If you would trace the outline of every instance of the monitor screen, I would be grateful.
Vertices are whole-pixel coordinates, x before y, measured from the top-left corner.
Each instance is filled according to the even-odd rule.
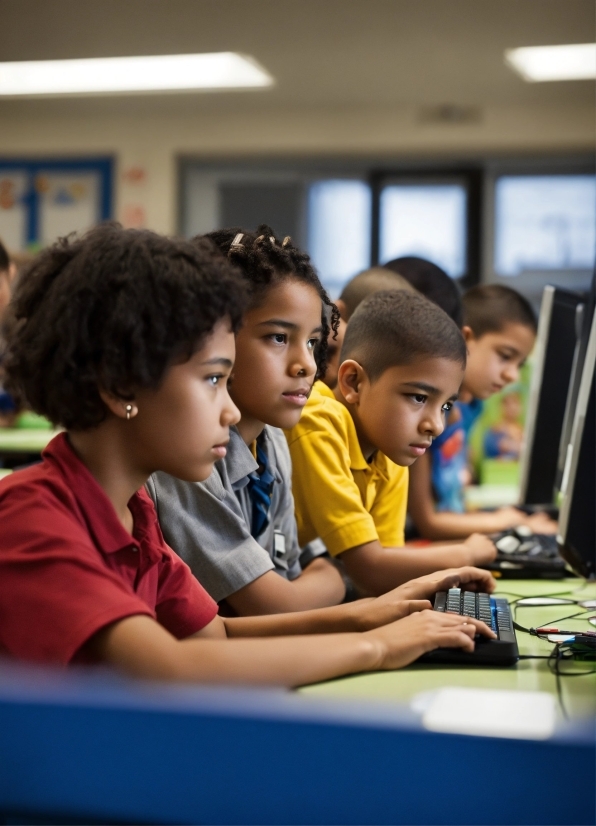
[[[560,438],[565,411],[568,387],[578,338],[576,319],[581,299],[580,295],[550,286],[544,289],[540,312],[538,333],[534,353],[534,360],[521,459],[520,503],[527,505],[548,505],[553,504]]]
[[[560,494],[568,447],[571,437],[573,421],[582,373],[596,301],[596,269],[593,274],[591,289],[584,298],[583,304],[578,314],[578,341],[574,357],[568,389],[565,411],[559,444],[557,467],[555,479],[555,501]]]
[[[563,479],[558,541],[560,553],[577,574],[593,578],[596,574],[596,406],[595,370],[596,366],[596,317],[592,322],[584,363]]]

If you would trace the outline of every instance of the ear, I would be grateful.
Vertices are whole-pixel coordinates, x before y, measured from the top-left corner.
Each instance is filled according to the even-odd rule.
[[[475,337],[472,328],[466,325],[464,325],[461,330],[463,336],[466,343],[467,344],[476,338]]]
[[[340,314],[341,319],[345,322],[347,322],[347,308],[345,303],[341,298],[334,301],[337,307]]]
[[[359,363],[352,359],[346,359],[340,366],[338,370],[338,387],[347,404],[357,404],[360,398],[361,385],[366,378],[366,374],[363,368]]]
[[[108,409],[115,417],[127,420],[135,417],[139,412],[134,400],[124,400],[106,392],[102,389],[99,389],[99,393],[102,400]]]

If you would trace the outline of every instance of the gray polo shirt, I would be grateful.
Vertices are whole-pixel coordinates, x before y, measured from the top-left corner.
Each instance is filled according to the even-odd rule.
[[[301,574],[300,557],[291,486],[291,462],[286,439],[281,429],[265,426],[263,445],[274,480],[268,525],[257,540],[250,535],[252,504],[247,487],[249,474],[257,470],[258,464],[235,427],[230,428],[230,439],[226,457],[216,463],[210,477],[202,483],[184,482],[162,472],[153,473],[146,486],[155,504],[159,520],[166,542],[184,559],[203,586],[216,601],[220,601],[272,569],[291,581]]]

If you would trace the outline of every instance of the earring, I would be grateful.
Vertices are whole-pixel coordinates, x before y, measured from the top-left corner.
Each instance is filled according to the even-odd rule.
[[[127,404],[125,409],[126,411],[126,419],[129,420],[131,419],[131,416],[133,408],[132,404]]]

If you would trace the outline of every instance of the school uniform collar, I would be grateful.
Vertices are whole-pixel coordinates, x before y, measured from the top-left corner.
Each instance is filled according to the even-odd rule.
[[[132,496],[128,503],[134,521],[134,535],[129,534],[120,521],[113,506],[106,493],[76,454],[69,442],[67,434],[63,432],[54,437],[42,452],[42,458],[60,474],[78,504],[87,528],[95,543],[103,553],[111,554],[124,549],[134,547],[138,549],[144,538],[151,536],[151,529],[156,520],[155,511],[148,497],[139,491]]]
[[[230,429],[230,440],[228,444],[226,457],[222,460],[225,464],[229,482],[234,490],[240,490],[248,484],[250,475],[259,469],[259,465],[252,453],[250,448],[244,441],[237,429],[233,425]],[[268,468],[278,483],[283,481],[281,474],[277,466],[275,454],[267,426],[259,438],[268,457]]]

